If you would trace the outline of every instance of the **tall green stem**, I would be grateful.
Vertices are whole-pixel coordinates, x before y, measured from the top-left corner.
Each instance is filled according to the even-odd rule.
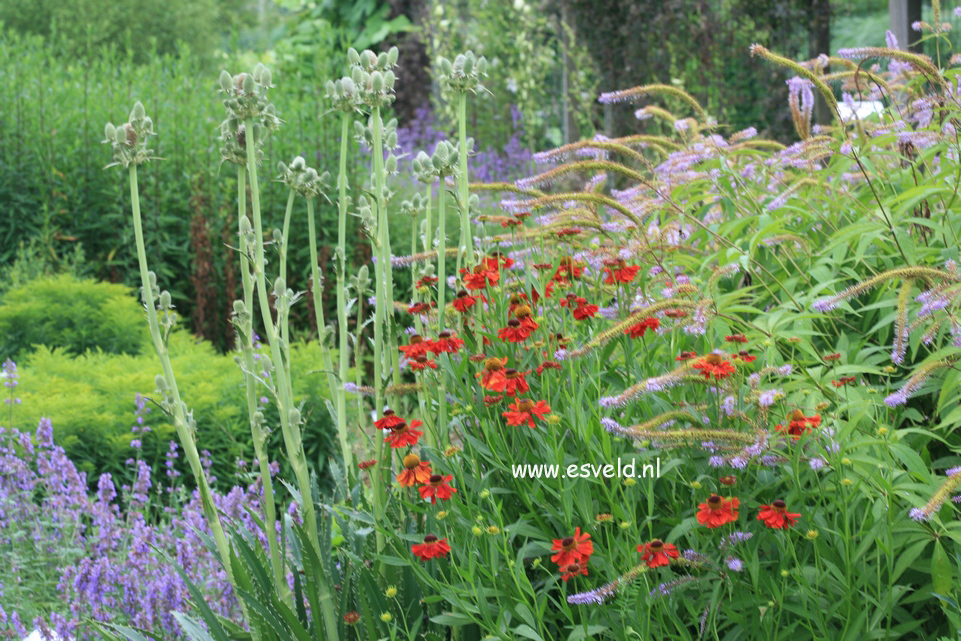
[[[445,330],[446,297],[446,193],[445,176],[441,174],[438,201],[438,267],[437,271],[438,305],[438,333]],[[436,428],[437,435],[442,437],[446,434],[447,422],[446,373],[442,372],[439,377],[440,381],[438,402],[439,406],[439,415]],[[430,445],[436,447],[437,443],[430,443]]]
[[[184,404],[181,399],[166,344],[159,325],[153,288],[150,282],[142,225],[136,163],[129,166],[129,182],[137,252],[143,290],[143,298],[147,313],[150,332],[155,349],[161,362],[165,380],[169,388],[172,405],[171,409],[175,427],[189,465],[195,478],[200,495],[203,510],[225,568],[229,582],[236,588],[230,553],[230,548],[220,518],[213,501],[210,489],[198,452],[194,435],[187,421]],[[246,607],[244,613],[246,618]]]
[[[388,297],[387,281],[390,276],[390,269],[387,227],[386,205],[383,195],[383,177],[382,124],[379,106],[375,107],[372,114],[373,144],[373,178],[372,183],[376,205],[377,235],[376,243],[378,260],[375,270],[376,303],[375,308],[374,346],[375,410],[377,419],[382,418],[384,406],[383,353],[384,331],[392,315],[392,301]],[[372,480],[375,518],[382,523],[385,517],[385,471],[390,475],[391,463],[389,451],[385,450],[383,439],[379,439],[379,455],[377,461],[378,474]],[[376,549],[378,554],[382,553],[386,544],[384,534],[378,530],[376,537]]]
[[[338,435],[341,443],[345,475],[352,465],[352,454],[347,435],[346,392],[343,386],[347,382],[348,370],[348,342],[346,296],[346,226],[348,205],[346,192],[347,188],[347,174],[346,169],[350,121],[351,117],[350,112],[345,111],[342,117],[341,144],[340,148],[338,182],[338,209],[337,292],[339,352],[338,385],[336,392],[336,407]]]
[[[461,246],[459,254],[466,250],[467,269],[474,267],[473,242],[469,212],[468,176],[466,132],[466,92],[461,91],[459,96],[458,105],[459,162],[458,173],[458,201],[461,217]],[[460,266],[458,264],[458,274]]]
[[[253,340],[253,313],[254,299],[253,284],[250,272],[250,248],[247,244],[245,234],[240,234],[240,248],[241,270],[244,301],[247,313],[241,334],[244,368],[245,387],[248,413],[255,455],[258,461],[264,493],[265,527],[267,533],[269,554],[274,578],[275,588],[279,594],[284,595],[284,600],[292,604],[292,598],[286,581],[285,570],[276,538],[276,508],[268,455],[265,450],[266,437],[259,422],[254,419],[257,408],[257,398],[255,386]],[[246,217],[246,170],[242,166],[238,168],[238,221]]]

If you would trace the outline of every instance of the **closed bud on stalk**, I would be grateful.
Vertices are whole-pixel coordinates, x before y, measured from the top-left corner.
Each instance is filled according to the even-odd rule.
[[[376,92],[380,92],[383,91],[384,85],[384,78],[382,74],[378,71],[374,71],[370,76],[371,84],[371,89]]]
[[[397,147],[397,135],[396,131],[390,131],[386,137],[386,144],[387,148],[392,149]]]
[[[290,168],[294,171],[302,171],[305,169],[306,165],[304,158],[299,155],[292,160]]]
[[[386,68],[388,65],[388,56],[386,52],[383,52],[378,55],[376,63],[377,66],[382,69]]]
[[[462,54],[458,54],[455,58],[453,65],[454,70],[463,70],[465,62],[465,56]]]
[[[473,56],[464,57],[462,66],[464,75],[468,75],[472,72],[474,67],[474,63]]]
[[[274,280],[274,288],[273,288],[275,295],[283,294],[286,288],[286,284],[284,278],[279,277]],[[281,237],[282,235],[279,230],[275,230],[275,237]]]
[[[167,310],[171,308],[172,304],[171,297],[170,293],[166,290],[161,292],[159,299],[159,307],[163,310]]]
[[[242,87],[244,94],[249,95],[253,95],[255,91],[256,84],[254,79],[251,75],[245,74],[242,81]]]
[[[399,55],[399,51],[396,46],[392,46],[387,53],[387,63],[389,66],[393,66],[397,64],[398,59]]]
[[[287,173],[288,172],[288,168],[286,164],[282,161],[278,161],[278,173],[283,175]]]
[[[245,235],[249,234],[252,230],[251,224],[246,216],[240,218],[239,225],[240,233]]]
[[[384,73],[384,81],[385,85],[388,90],[393,90],[395,83],[396,78],[394,73],[390,69]]]
[[[296,408],[291,408],[288,414],[289,423],[294,426],[299,425],[301,421],[301,412]]]
[[[279,244],[282,242],[283,238],[282,231],[276,228],[272,230],[272,239],[274,243]]]
[[[223,69],[219,78],[220,85],[223,91],[227,93],[231,91],[232,87],[233,79],[230,73]]]
[[[349,63],[352,65],[356,65],[360,63],[360,57],[357,51],[352,47],[348,49],[347,55]]]
[[[446,75],[451,75],[453,72],[453,67],[450,62],[450,61],[442,57],[439,61],[442,72]]]
[[[127,141],[126,124],[115,129],[114,134],[114,138],[116,143],[120,145],[124,145]]]
[[[157,391],[163,394],[169,390],[169,386],[163,374],[158,374],[155,378],[155,384]]]
[[[385,170],[389,173],[393,174],[397,172],[397,166],[398,164],[397,157],[392,154],[390,154],[387,158],[385,165]]]
[[[325,84],[325,91],[328,98],[334,98],[338,97],[342,93],[340,90],[340,80],[337,85],[331,80],[327,80]]]
[[[134,106],[130,114],[129,119],[131,122],[141,120],[145,117],[145,110],[141,102],[137,101]]]
[[[487,59],[482,55],[477,62],[477,70],[478,74],[482,75],[486,75],[488,67],[488,63]]]
[[[157,285],[157,278],[156,274],[152,271],[148,271],[148,283],[151,288],[155,288]]]
[[[353,82],[356,86],[364,86],[366,83],[365,79],[367,75],[360,67],[354,67],[351,73],[351,78]]]
[[[246,306],[244,301],[238,299],[233,302],[233,313],[239,316],[242,316],[246,314]]]
[[[116,139],[116,128],[112,124],[108,122],[105,126],[104,134],[105,138],[104,142],[114,142]]]
[[[372,51],[368,49],[361,54],[363,66],[367,69],[373,68],[377,61],[377,55]]]

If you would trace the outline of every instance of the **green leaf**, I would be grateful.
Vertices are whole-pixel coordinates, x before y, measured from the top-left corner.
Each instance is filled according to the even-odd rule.
[[[931,569],[933,591],[937,593],[944,594],[950,593],[952,588],[953,569],[948,556],[940,540],[935,540],[934,552],[932,556]]]

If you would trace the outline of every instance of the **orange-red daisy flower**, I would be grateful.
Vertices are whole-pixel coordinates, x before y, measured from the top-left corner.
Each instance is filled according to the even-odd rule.
[[[584,268],[577,266],[576,262],[571,257],[563,257],[560,261],[559,265],[552,279],[553,281],[558,282],[565,281],[571,279],[580,279],[583,269]]]
[[[787,417],[790,419],[787,430],[781,425],[776,426],[776,431],[782,432],[786,432],[796,440],[798,439],[811,428],[816,428],[820,425],[821,419],[820,415],[816,415],[806,418],[801,410],[795,410]]]
[[[586,560],[579,563],[575,562],[561,568],[562,574],[561,578],[565,582],[574,577],[580,575],[588,576],[588,563]]]
[[[360,470],[366,470],[374,466],[378,462],[374,459],[370,459],[372,460],[367,460],[358,462],[357,465]]]
[[[655,317],[649,317],[640,322],[625,329],[624,333],[628,335],[632,338],[640,338],[644,336],[645,332],[649,329],[656,332],[660,325],[659,319]]]
[[[573,315],[576,320],[584,320],[588,318],[592,318],[599,310],[599,306],[587,303],[585,299],[579,297],[577,306],[573,311]]]
[[[439,333],[438,339],[429,343],[428,351],[438,355],[441,353],[456,353],[464,344],[463,340],[455,336],[450,332],[445,330]]]
[[[841,377],[840,380],[832,380],[832,385],[839,388],[847,384],[852,383],[856,381],[856,376],[851,376],[849,377]]]
[[[606,262],[607,266],[604,270],[606,284],[629,283],[633,281],[640,268],[639,266],[627,266],[623,260],[617,260],[610,262]]]
[[[457,490],[448,484],[453,479],[453,475],[443,476],[438,474],[434,474],[429,477],[427,482],[419,488],[419,493],[424,500],[430,498],[432,504],[436,504],[437,499],[445,500],[449,500]]]
[[[526,381],[526,372],[522,372],[512,368],[505,369],[505,375],[507,379],[507,385],[504,391],[509,396],[515,396],[520,393],[521,394],[529,392],[529,386]]]
[[[690,360],[697,357],[696,351],[681,351],[677,358],[674,360],[679,361],[685,361]]]
[[[752,355],[746,350],[741,350],[738,352],[730,355],[733,360],[739,359],[745,363],[751,363],[756,360],[756,356]]]
[[[379,429],[385,430],[390,429],[404,423],[404,419],[396,416],[392,409],[385,409],[381,419],[375,421],[375,426]]]
[[[496,269],[490,269],[484,264],[475,267],[472,271],[462,270],[462,274],[465,287],[469,290],[476,290],[483,289],[489,285],[493,286],[498,283],[500,275]]]
[[[749,342],[746,336],[742,334],[736,334],[732,335],[729,335],[724,338],[728,342],[745,343]]]
[[[509,411],[501,413],[507,420],[508,426],[518,426],[526,424],[533,429],[536,427],[534,421],[534,416],[541,418],[552,410],[545,401],[539,401],[535,402],[529,399],[523,399],[517,398],[514,403],[509,406]]]
[[[432,285],[437,283],[437,277],[428,275],[423,277],[417,281],[416,286],[417,287]]]
[[[431,309],[432,305],[425,302],[421,302],[413,304],[408,307],[408,313],[413,314],[423,314],[427,312]]]
[[[542,374],[544,370],[549,369],[562,369],[561,364],[551,360],[545,360],[544,362],[537,366],[536,371],[538,375]]]
[[[736,477],[732,475],[727,475],[729,476],[724,476],[719,478],[719,482],[723,485],[727,486],[731,486],[735,485],[737,481]]]
[[[654,568],[669,565],[672,558],[675,559],[679,557],[679,552],[674,544],[665,543],[658,539],[656,539],[648,543],[639,545],[637,548],[638,552],[642,554],[642,560],[646,563],[649,568]]]
[[[686,311],[679,309],[669,309],[664,311],[664,315],[670,318],[682,318],[688,315]]]
[[[762,521],[767,527],[775,529],[783,529],[794,525],[801,516],[801,513],[791,513],[787,511],[786,504],[783,500],[776,500],[770,505],[762,505],[756,520]]]
[[[446,557],[451,549],[446,539],[438,539],[435,535],[429,534],[424,537],[423,543],[412,545],[412,553],[423,561],[427,561],[434,558],[439,558]]]
[[[710,528],[715,528],[736,521],[738,517],[739,499],[735,498],[725,499],[713,493],[707,501],[699,505],[699,510],[696,516],[698,522]]]
[[[529,327],[524,326],[517,318],[511,318],[508,322],[506,327],[502,328],[498,331],[498,337],[503,340],[510,342],[517,343],[525,341],[529,337],[530,333]]]
[[[398,474],[397,479],[398,483],[404,487],[411,487],[423,483],[428,482],[432,474],[431,466],[429,462],[422,462],[418,456],[414,453],[410,453],[403,458],[404,470]]]
[[[415,360],[408,362],[408,365],[412,371],[421,371],[428,368],[436,370],[438,367],[435,361],[423,355],[419,355]]]
[[[430,343],[426,341],[418,334],[415,334],[410,337],[408,345],[398,347],[399,350],[404,353],[408,360],[413,360],[419,355],[426,355],[429,347]]]
[[[458,312],[465,313],[476,304],[477,299],[469,294],[466,290],[461,289],[457,294],[452,304],[453,306]]]
[[[550,559],[562,568],[568,567],[570,564],[582,562],[586,564],[593,552],[593,544],[589,533],[581,533],[579,527],[576,527],[574,536],[569,536],[562,539],[555,539],[552,543],[552,551],[556,553]]]
[[[501,267],[507,269],[511,268],[514,264],[514,261],[508,256],[496,251],[485,257],[482,262],[489,270],[497,270]]]
[[[506,389],[507,383],[505,368],[507,357],[500,358],[495,357],[486,359],[483,371],[475,375],[481,378],[481,386],[488,391],[502,392]]]
[[[385,442],[389,444],[391,448],[399,448],[407,446],[415,446],[423,434],[421,430],[414,429],[420,426],[422,422],[418,420],[414,420],[409,424],[405,422],[397,426],[392,428],[385,438]]]
[[[708,381],[713,376],[717,381],[728,377],[736,371],[733,365],[717,354],[711,353],[702,358],[702,359],[693,365],[694,369],[699,369]]]

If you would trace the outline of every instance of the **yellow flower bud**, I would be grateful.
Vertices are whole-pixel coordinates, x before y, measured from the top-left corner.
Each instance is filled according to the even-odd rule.
[[[882,427],[878,429],[878,435],[883,437],[887,435],[889,431],[887,427]]]
[[[789,572],[787,569],[781,571],[781,576],[784,577],[788,577],[790,573]]]
[[[437,512],[436,517],[439,521],[445,518],[448,514],[447,510],[442,510]]]
[[[809,530],[806,535],[809,540],[813,540],[817,538],[819,534],[818,531],[814,530]]]
[[[385,612],[380,615],[381,622],[382,621],[386,623],[391,621],[392,620],[392,616],[389,612]]]
[[[624,483],[626,486],[630,487],[634,485],[636,485],[637,481],[633,478],[627,477],[629,478],[625,478]]]
[[[694,489],[701,489],[702,485],[699,481],[694,481],[690,483],[690,487]]]
[[[472,532],[475,536],[479,536],[483,533],[481,528],[477,526],[473,526],[472,528]]]
[[[490,495],[490,491],[486,489],[485,489],[481,491],[479,495],[481,499],[485,499],[489,497]]]
[[[389,586],[385,592],[385,596],[388,598],[393,598],[397,596],[398,590],[395,586]]]
[[[849,486],[853,484],[853,481],[849,478],[845,478],[840,482],[844,485]]]
[[[495,535],[499,533],[500,532],[500,528],[499,527],[495,525],[490,525],[487,530],[489,534]]]
[[[619,523],[619,527],[622,529],[626,529],[630,527],[631,525],[628,521],[623,521]]]
[[[852,463],[850,459],[845,457],[846,458],[842,458],[841,463],[845,465],[849,465]]]

